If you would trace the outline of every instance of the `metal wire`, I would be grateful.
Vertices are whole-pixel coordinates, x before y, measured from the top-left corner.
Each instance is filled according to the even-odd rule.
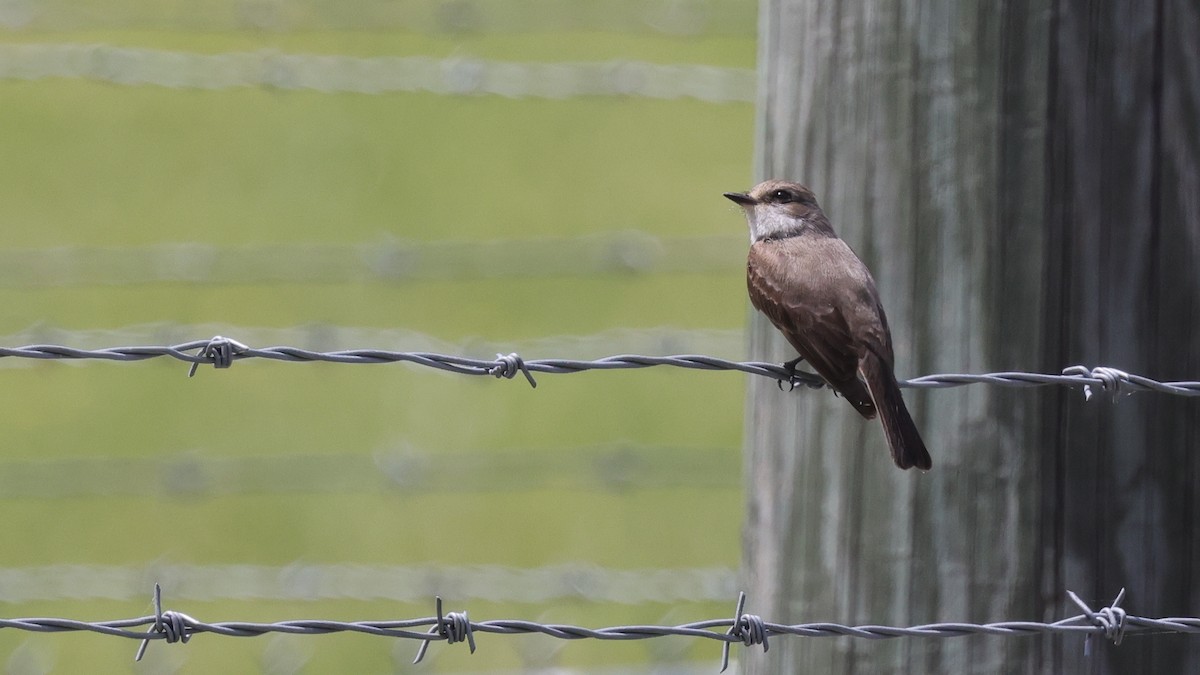
[[[0,348],[0,358],[21,358],[47,360],[100,360],[126,362],[165,357],[192,364],[191,375],[197,365],[210,364],[217,368],[229,368],[234,362],[255,358],[288,362],[322,362],[352,364],[408,363],[465,375],[487,375],[511,379],[520,373],[536,388],[533,373],[567,374],[595,370],[639,369],[662,366],[711,371],[735,371],[768,378],[797,387],[821,388],[825,384],[819,376],[802,371],[791,371],[778,364],[762,362],[737,362],[704,355],[673,355],[669,356],[617,355],[592,360],[552,359],[525,360],[517,354],[497,355],[496,359],[480,359],[428,352],[413,352],[364,349],[321,352],[288,346],[253,348],[229,338],[217,336],[209,340],[199,340],[168,346],[125,346],[89,350],[57,345],[34,345]],[[1143,391],[1190,397],[1200,396],[1200,381],[1160,381],[1108,367],[1070,366],[1060,374],[1033,373],[1016,371],[981,374],[939,374],[923,376],[899,382],[903,388],[943,388],[977,384],[989,384],[1007,387],[1030,387],[1056,385],[1081,387],[1089,399],[1096,390],[1113,395]]]
[[[565,624],[545,624],[524,620],[469,621],[465,612],[443,614],[441,598],[436,598],[437,616],[385,621],[292,620],[270,623],[232,621],[208,623],[179,612],[162,610],[161,591],[156,583],[154,597],[155,615],[95,622],[58,618],[0,619],[0,628],[46,633],[88,632],[142,641],[136,657],[140,658],[148,641],[185,642],[197,634],[206,633],[228,637],[255,637],[272,633],[315,635],[347,632],[420,641],[419,661],[430,642],[469,642],[473,653],[476,633],[504,635],[539,634],[563,640],[639,640],[671,636],[709,639],[724,643],[722,669],[728,664],[727,646],[737,643],[768,646],[768,638],[779,636],[808,637],[844,637],[876,640],[902,638],[949,638],[973,635],[1016,636],[1047,634],[1082,635],[1088,638],[1102,636],[1118,644],[1129,634],[1200,634],[1200,618],[1190,617],[1149,618],[1128,615],[1119,605],[1124,598],[1124,589],[1110,605],[1095,612],[1070,591],[1070,598],[1084,613],[1054,622],[1010,621],[981,624],[958,622],[935,623],[904,627],[877,625],[848,625],[824,622],[787,625],[765,621],[760,616],[743,613],[745,594],[740,594],[734,617],[693,622],[679,625],[628,625],[593,629]]]

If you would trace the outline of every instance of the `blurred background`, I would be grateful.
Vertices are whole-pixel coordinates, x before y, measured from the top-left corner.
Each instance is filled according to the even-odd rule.
[[[745,225],[719,193],[751,185],[756,7],[736,0],[575,1],[513,0],[111,2],[2,0],[0,21],[0,345],[51,343],[87,348],[176,343],[224,335],[256,347],[425,350],[485,358],[515,351],[527,358],[690,353],[743,359]],[[524,382],[465,377],[402,365],[293,364],[251,360],[220,372],[163,359],[133,363],[0,361],[4,440],[0,463],[0,616],[104,620],[148,614],[154,581],[162,583],[165,607],[207,621],[380,620],[430,616],[435,593],[474,619],[514,618],[592,626],[684,622],[732,615],[743,507],[740,452],[745,375],[666,369],[540,376],[536,391]],[[365,636],[198,637],[186,646],[155,643],[135,666],[136,643],[111,637],[0,631],[0,669],[7,673],[104,672],[713,672],[720,645],[679,638],[624,643],[478,635],[478,651],[435,643],[421,666],[410,667],[418,643]]]

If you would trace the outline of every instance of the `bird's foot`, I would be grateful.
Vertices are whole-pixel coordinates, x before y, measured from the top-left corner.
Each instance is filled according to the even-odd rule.
[[[785,362],[782,366],[788,373],[788,381],[789,387],[787,391],[792,392],[801,382],[797,376],[797,366],[805,359],[801,356],[792,360]],[[777,385],[782,392],[783,390],[783,380],[778,380]]]

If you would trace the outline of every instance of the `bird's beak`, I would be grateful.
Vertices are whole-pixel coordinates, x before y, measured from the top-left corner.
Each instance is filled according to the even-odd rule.
[[[727,192],[722,194],[727,198],[741,206],[749,206],[756,205],[757,201],[747,193]]]

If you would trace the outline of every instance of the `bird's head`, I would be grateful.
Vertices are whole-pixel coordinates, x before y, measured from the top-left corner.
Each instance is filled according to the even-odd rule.
[[[742,207],[746,216],[752,242],[799,235],[807,231],[813,231],[832,234],[832,230],[811,190],[805,186],[798,183],[782,180],[767,180],[757,185],[748,192],[742,193],[734,192],[724,193],[725,197]]]

